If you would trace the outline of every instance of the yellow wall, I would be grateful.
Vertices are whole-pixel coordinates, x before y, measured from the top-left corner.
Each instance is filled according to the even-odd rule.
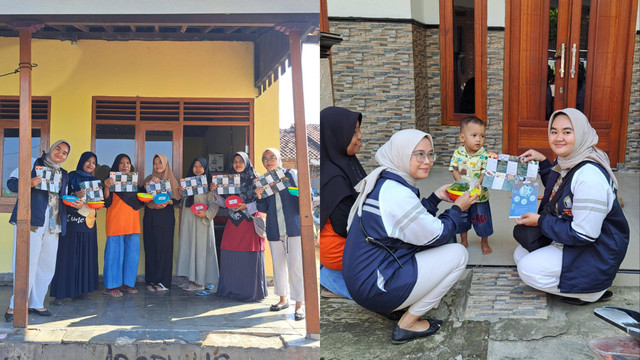
[[[70,141],[72,149],[69,157],[62,167],[68,170],[74,170],[81,153],[90,149],[92,96],[190,97],[254,98],[255,138],[257,172],[265,171],[258,160],[264,147],[279,146],[278,121],[278,87],[276,83],[258,98],[258,92],[253,85],[253,44],[249,42],[215,42],[113,41],[79,40],[76,46],[67,41],[33,39],[32,45],[32,61],[39,65],[33,70],[32,96],[51,96],[51,128],[50,143],[62,138]],[[13,244],[13,226],[8,224],[9,214],[0,214],[0,273],[11,272]],[[0,73],[8,72],[16,68],[19,61],[19,42],[17,38],[0,38]],[[18,75],[0,77],[0,95],[19,95]],[[102,269],[104,242],[104,209],[99,214],[99,247],[100,273]],[[267,274],[272,272],[270,253],[265,253]],[[143,255],[138,272],[144,272]],[[174,256],[177,256],[177,235]]]

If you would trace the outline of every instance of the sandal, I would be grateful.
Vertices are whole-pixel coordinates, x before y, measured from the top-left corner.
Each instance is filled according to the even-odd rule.
[[[201,296],[207,296],[212,294],[213,293],[207,290],[201,290],[196,292],[196,295]]]
[[[127,285],[123,285],[122,288],[122,290],[126,291],[127,293],[134,294],[138,293],[138,291],[135,287],[131,287]]]
[[[103,294],[108,295],[112,297],[122,297],[123,295],[123,294],[118,288],[114,288],[112,289],[105,289],[105,292],[104,290]]]
[[[202,286],[195,283],[190,282],[187,286],[183,287],[183,290],[191,292],[192,291],[199,291],[204,290],[206,289]]]
[[[169,291],[170,289],[164,286],[162,283],[158,283],[155,287],[156,291],[160,292],[165,291]]]
[[[151,292],[155,292],[157,291],[155,285],[153,284],[148,284],[146,288],[148,292],[149,291]]]

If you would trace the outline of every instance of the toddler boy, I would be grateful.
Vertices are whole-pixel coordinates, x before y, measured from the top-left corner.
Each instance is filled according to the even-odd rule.
[[[483,146],[485,139],[486,124],[480,119],[474,116],[463,118],[460,123],[460,131],[459,138],[463,145],[456,149],[451,159],[449,171],[452,171],[453,178],[457,181],[463,178],[471,183],[475,182],[476,186],[482,189],[481,185],[486,167],[488,157],[488,153]],[[477,235],[481,237],[481,247],[484,255],[490,254],[492,250],[488,243],[488,237],[493,234],[493,230],[490,206],[488,201],[489,197],[486,191],[483,190],[477,201],[466,211],[462,212],[462,222],[460,231],[461,245],[468,247],[467,233],[472,224]]]

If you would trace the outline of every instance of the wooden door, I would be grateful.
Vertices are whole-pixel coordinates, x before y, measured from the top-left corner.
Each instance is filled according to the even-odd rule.
[[[600,138],[598,146],[608,153],[613,167],[624,161],[632,63],[635,22],[638,0],[516,0],[506,2],[507,15],[505,45],[505,108],[504,149],[511,154],[519,154],[530,148],[534,148],[553,158],[547,139],[548,117],[552,111],[568,107],[578,108],[586,114]]]

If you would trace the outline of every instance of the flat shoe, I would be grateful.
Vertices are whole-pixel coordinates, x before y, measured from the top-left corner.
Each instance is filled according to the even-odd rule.
[[[41,316],[51,316],[51,313],[47,310],[39,310],[31,308],[29,308],[29,312],[35,313]]]
[[[196,295],[201,296],[207,296],[212,294],[213,293],[207,290],[201,290],[196,292]]]
[[[294,319],[297,321],[303,320],[305,317],[305,316],[304,312],[295,312],[294,315]]]
[[[412,331],[400,328],[397,323],[392,333],[392,338],[391,342],[394,344],[403,344],[411,340],[431,336],[441,328],[442,320],[428,319],[430,326],[427,330],[423,331]]]
[[[289,307],[289,303],[284,303],[286,304],[279,305],[275,304],[270,306],[270,311],[280,311]]]
[[[14,320],[13,319],[14,315],[7,312],[9,311],[7,310],[4,315],[5,319],[6,322],[10,322]]]
[[[607,290],[603,294],[599,299],[594,302],[589,302],[576,298],[562,297],[562,301],[568,304],[580,306],[584,306],[585,305],[608,300],[612,298],[613,294],[611,291]]]

